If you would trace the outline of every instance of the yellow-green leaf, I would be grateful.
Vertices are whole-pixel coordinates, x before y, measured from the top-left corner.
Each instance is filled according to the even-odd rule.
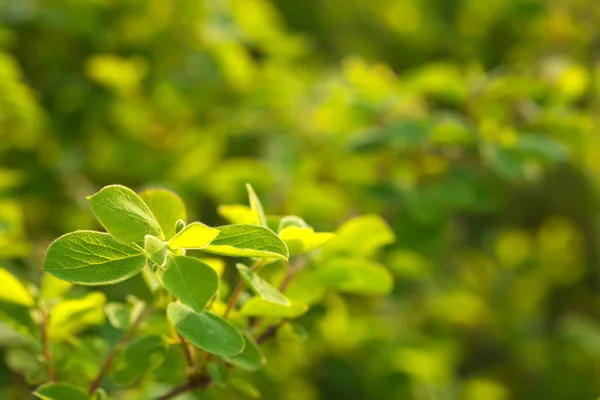
[[[208,226],[198,222],[193,222],[185,227],[168,242],[170,248],[175,249],[201,249],[205,247],[219,235],[219,230]]]
[[[287,260],[289,253],[285,243],[271,230],[263,227],[252,225],[227,225],[218,228],[220,232],[218,236],[206,247],[202,250],[207,252],[221,255],[237,257],[276,258]]]
[[[260,226],[267,227],[267,221],[262,204],[251,185],[247,182],[246,187],[248,194],[250,205],[252,211],[253,219],[253,223]]]
[[[48,335],[51,340],[58,340],[70,338],[90,326],[103,324],[105,320],[104,309],[106,298],[103,293],[93,292],[80,299],[64,300],[53,308],[50,313],[48,328]]]
[[[244,304],[240,312],[242,315],[258,317],[275,318],[295,318],[300,316],[308,310],[308,305],[291,300],[289,306],[268,302],[258,297],[253,297]]]
[[[327,232],[321,232],[317,233],[310,227],[287,226],[287,227],[280,231],[279,236],[285,242],[289,249],[290,255],[304,254],[321,247],[336,236],[335,234]]]
[[[0,292],[0,301],[13,303],[29,307],[34,306],[34,300],[32,296],[25,286],[13,275],[7,269],[0,268],[0,283],[1,287]]]
[[[184,203],[176,194],[168,190],[162,189],[149,189],[141,192],[139,196],[149,208],[160,226],[166,239],[172,238],[176,232],[176,224],[178,220],[187,221],[187,215]]]
[[[258,274],[254,272],[249,268],[242,264],[238,263],[236,266],[243,280],[245,281],[255,294],[259,295],[262,299],[268,302],[289,306],[290,302],[281,292],[259,276]]]
[[[313,276],[316,281],[323,285],[343,292],[367,295],[383,295],[389,293],[393,287],[393,278],[391,273],[383,266],[373,261],[361,259],[345,258],[338,258],[332,260],[321,266],[314,272]]]

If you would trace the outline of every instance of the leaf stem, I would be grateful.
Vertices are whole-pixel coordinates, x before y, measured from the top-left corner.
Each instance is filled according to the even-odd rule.
[[[226,319],[233,308],[236,304],[241,293],[246,288],[246,284],[244,280],[240,279],[234,290],[228,300],[225,311],[222,318]],[[267,259],[260,259],[254,263],[254,265],[250,268],[254,271],[258,270],[261,267],[267,263]]]
[[[87,394],[91,397],[100,386],[104,377],[110,368],[114,360],[117,353],[125,344],[131,337],[141,322],[144,317],[146,313],[147,309],[141,312],[132,324],[130,328],[122,335],[116,344],[112,347],[104,361],[97,376],[90,386]]]
[[[44,357],[48,370],[49,377],[52,382],[56,381],[56,377],[54,368],[52,364],[52,359],[48,341],[47,327],[50,315],[43,307],[40,309],[41,315],[41,321],[40,326],[43,357]]]

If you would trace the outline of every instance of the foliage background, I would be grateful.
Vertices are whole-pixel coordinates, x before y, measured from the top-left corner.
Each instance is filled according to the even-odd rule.
[[[311,337],[307,343],[269,348],[270,366],[252,378],[265,399],[593,399],[600,395],[600,297],[598,218],[600,175],[599,99],[600,91],[600,3],[592,0],[374,0],[368,1],[284,0],[0,0],[0,263],[21,278],[39,283],[41,259],[49,241],[66,231],[97,226],[83,199],[105,184],[120,183],[136,188],[163,186],[182,195],[195,217],[214,226],[224,222],[215,212],[217,204],[244,203],[244,182],[251,182],[271,212],[301,215],[316,227],[327,231],[353,215],[375,213],[385,217],[398,239],[378,255],[395,275],[396,287],[390,296],[372,300],[331,296],[304,319]],[[0,398],[23,398],[28,389],[5,365],[11,337],[0,337]],[[122,299],[129,291],[144,296],[140,279],[105,289],[110,299]]]

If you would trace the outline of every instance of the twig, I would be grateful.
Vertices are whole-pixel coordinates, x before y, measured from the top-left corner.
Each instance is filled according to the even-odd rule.
[[[184,350],[184,352],[188,365],[192,371],[196,371],[197,370],[197,366],[195,360],[193,352],[193,350],[182,335],[178,334],[177,335],[178,337]]]
[[[222,318],[226,319],[233,308],[237,303],[239,297],[242,292],[246,287],[246,282],[241,278],[228,300],[225,311]],[[252,271],[256,271],[266,263],[268,259],[261,259],[257,261],[251,268]]]
[[[50,316],[43,307],[40,311],[41,311],[41,321],[40,326],[43,357],[44,357],[48,370],[49,377],[52,382],[56,381],[55,371],[52,364],[52,360],[51,353],[49,347],[47,331],[47,327]]]
[[[238,300],[239,296],[246,286],[246,284],[244,280],[240,280],[236,286],[229,299],[226,306],[226,309],[223,315],[223,318],[226,319]]]
[[[256,343],[260,345],[268,339],[275,336],[275,335],[277,331],[281,325],[271,325],[260,335],[256,338]]]
[[[169,392],[162,396],[156,398],[155,400],[168,400],[173,398],[183,393],[197,389],[210,387],[213,383],[213,380],[211,376],[206,374],[192,376],[187,382],[173,389]]]
[[[112,348],[108,354],[97,376],[90,386],[88,392],[90,396],[99,388],[105,375],[108,371],[113,362],[115,357],[117,353],[124,345],[130,338],[138,326],[145,315],[147,310],[145,310],[139,314],[139,315],[128,330],[124,333],[116,344]]]

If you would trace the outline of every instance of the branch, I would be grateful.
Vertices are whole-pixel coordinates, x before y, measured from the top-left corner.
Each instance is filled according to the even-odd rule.
[[[52,364],[52,359],[49,347],[47,329],[48,322],[50,315],[46,313],[46,310],[42,308],[41,310],[41,321],[40,326],[43,357],[44,357],[48,370],[49,377],[52,382],[56,381],[56,377],[54,368]]]
[[[113,347],[108,354],[97,376],[90,386],[88,392],[91,397],[94,393],[100,386],[104,377],[110,368],[119,349],[121,349],[130,338],[139,325],[146,313],[146,309],[139,314],[139,315],[128,330],[123,334],[119,340]]]
[[[268,339],[275,336],[275,335],[277,331],[281,325],[271,325],[260,335],[256,338],[256,343],[260,345]]]
[[[206,374],[192,376],[187,382],[173,389],[169,392],[164,395],[157,398],[154,400],[168,400],[173,398],[183,393],[197,389],[210,387],[213,383],[213,380],[211,376]]]

